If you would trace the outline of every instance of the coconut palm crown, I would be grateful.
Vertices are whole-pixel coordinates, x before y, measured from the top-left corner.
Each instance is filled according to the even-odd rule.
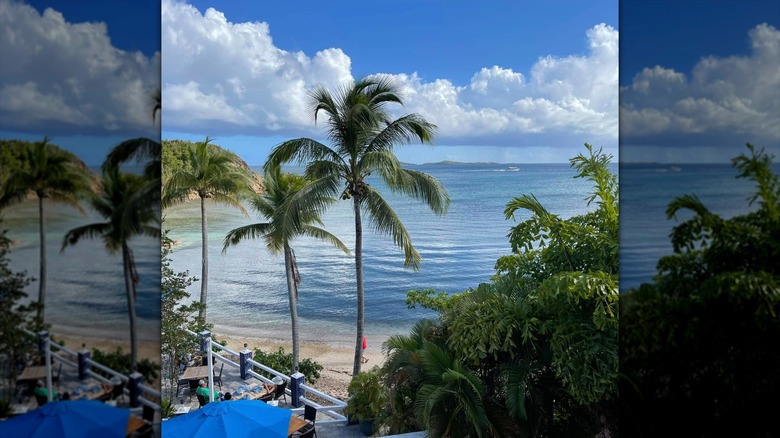
[[[136,286],[139,280],[129,242],[133,236],[142,235],[160,237],[160,229],[157,225],[159,217],[149,209],[136,209],[130,201],[138,191],[142,190],[147,182],[144,178],[136,175],[120,173],[117,166],[108,166],[103,172],[101,183],[101,193],[92,197],[89,201],[90,206],[106,221],[84,225],[68,231],[63,239],[62,251],[68,246],[77,244],[83,238],[100,238],[104,243],[106,250],[113,254],[121,251],[122,257],[130,326],[131,354],[131,372],[136,370],[137,359],[136,298]]]
[[[237,157],[220,148],[209,146],[211,139],[207,137],[204,142],[197,143],[191,148],[189,161],[190,169],[177,172],[170,177],[163,187],[162,207],[166,208],[173,205],[189,201],[191,196],[195,194],[200,198],[202,227],[202,263],[201,288],[199,317],[205,320],[208,289],[208,248],[207,219],[205,203],[206,199],[210,199],[215,202],[238,208],[243,214],[248,216],[246,209],[241,205],[240,198],[246,193],[251,191],[252,181],[248,174],[241,169]]]
[[[224,239],[223,254],[230,245],[237,245],[241,240],[260,238],[264,239],[268,249],[273,255],[283,252],[284,256],[291,319],[293,356],[291,373],[297,372],[299,358],[299,344],[297,308],[298,286],[301,281],[294,252],[290,244],[295,237],[304,236],[316,238],[327,242],[349,254],[349,249],[334,235],[320,227],[322,223],[318,212],[312,209],[302,212],[299,216],[301,220],[300,227],[290,226],[286,223],[291,220],[288,216],[281,215],[283,205],[293,195],[305,187],[309,181],[298,175],[281,173],[280,167],[276,167],[264,175],[265,192],[252,197],[249,202],[254,210],[268,221],[244,226],[229,231]],[[337,202],[334,198],[330,202]]]
[[[378,233],[392,236],[393,242],[405,252],[405,267],[419,270],[421,258],[413,246],[410,235],[393,209],[379,191],[367,183],[367,176],[378,175],[391,190],[425,202],[436,215],[445,213],[451,201],[443,187],[434,177],[421,172],[403,168],[394,153],[395,146],[418,140],[423,143],[432,142],[436,127],[417,114],[407,114],[393,120],[386,107],[390,104],[404,105],[398,90],[390,80],[381,78],[367,78],[339,89],[333,94],[323,87],[314,88],[310,94],[315,122],[320,114],[326,115],[327,136],[330,146],[307,137],[285,141],[273,149],[265,166],[266,170],[290,161],[306,166],[305,175],[314,181],[290,199],[286,207],[293,219],[292,224],[300,223],[299,213],[310,207],[324,209],[328,206],[326,199],[336,197],[353,200],[356,233],[355,254],[357,293],[357,331],[353,375],[360,372],[364,318],[364,294],[362,260],[362,213],[366,214],[369,221]]]
[[[39,293],[38,301],[41,306],[38,309],[37,318],[44,322],[44,317],[47,279],[46,220],[44,199],[69,205],[85,213],[79,203],[80,198],[90,192],[93,181],[86,168],[72,155],[48,143],[48,137],[27,147],[24,170],[10,174],[0,189],[0,210],[10,205],[24,201],[31,193],[38,199],[39,219],[40,253]]]

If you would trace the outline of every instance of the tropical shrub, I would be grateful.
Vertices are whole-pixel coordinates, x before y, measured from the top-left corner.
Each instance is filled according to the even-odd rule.
[[[776,436],[780,434],[780,424],[777,420],[777,396],[780,392],[780,349],[777,342],[780,337],[780,181],[771,168],[772,156],[747,144],[748,151],[731,160],[738,176],[755,182],[756,190],[747,200],[747,207],[754,206],[753,211],[727,219],[708,210],[695,195],[680,196],[669,203],[666,215],[671,219],[684,210],[693,214],[674,228],[671,237],[674,253],[659,260],[654,280],[624,293],[621,298],[620,345],[620,370],[621,435],[632,437],[666,436],[671,430],[675,435],[705,437],[728,436]]]
[[[265,352],[258,348],[255,348],[253,354],[253,360],[277,371],[290,370],[292,366],[292,353],[285,353],[284,348],[280,347],[274,352]],[[306,384],[314,384],[320,377],[320,371],[324,370],[321,364],[308,358],[304,358],[299,361],[299,366],[298,371],[304,375]],[[270,379],[274,376],[254,366],[254,371]]]
[[[618,244],[618,203],[617,180],[608,167],[612,157],[593,150],[587,143],[588,156],[582,154],[569,160],[581,177],[595,185],[587,204],[596,203],[596,210],[564,220],[546,210],[532,194],[510,200],[504,213],[509,220],[520,210],[528,210],[532,216],[513,227],[509,237],[513,253],[498,259],[493,281],[453,296],[429,290],[409,292],[406,305],[427,307],[439,311],[439,321],[420,321],[409,337],[393,337],[384,345],[388,355],[385,368],[390,394],[388,427],[394,432],[425,429],[430,436],[507,436],[538,437],[545,436],[588,437],[617,433],[617,426]]]

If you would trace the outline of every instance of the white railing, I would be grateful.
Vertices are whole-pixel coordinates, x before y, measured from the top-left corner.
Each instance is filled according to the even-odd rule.
[[[331,418],[330,420],[318,420],[316,424],[347,424],[347,418],[339,412],[347,407],[345,402],[320,391],[303,383],[299,388],[306,394],[311,393],[326,401],[332,403],[326,405],[315,402],[304,395],[299,397],[299,401],[306,405],[310,405]],[[187,329],[183,330],[202,339],[208,336],[208,342],[202,342],[206,346],[206,351],[201,351],[206,355],[209,368],[209,387],[213,388],[213,359],[217,360],[240,370],[241,364],[229,359],[214,351],[215,348],[237,357],[242,357],[239,353],[219,344],[212,339],[210,332],[199,334]],[[253,370],[254,366],[267,373],[280,378],[289,383],[295,381],[292,377],[280,372],[252,359],[246,359],[246,374],[263,382],[273,385],[274,381]],[[292,392],[290,387],[286,387],[284,393],[292,398]],[[297,414],[303,412],[304,407],[290,409]]]
[[[47,332],[44,341],[45,357],[47,370],[46,383],[47,387],[52,387],[52,376],[53,360],[79,370],[79,364],[57,353],[63,352],[72,357],[79,358],[80,354],[61,345],[51,341]],[[83,374],[99,381],[110,385],[114,383],[102,375],[92,370],[94,368],[117,378],[126,384],[132,380],[129,377],[89,358],[85,358],[83,362],[88,367]],[[161,392],[141,383],[138,384],[139,394],[136,401],[141,404],[159,411],[161,409],[160,405],[144,397],[145,395],[157,399],[161,399]],[[37,334],[23,328],[21,330],[27,334],[37,338],[40,343],[42,334]],[[130,393],[129,388],[125,387],[122,392],[129,397]],[[51,401],[51,391],[49,394],[49,401]],[[134,405],[132,399],[130,405]],[[58,350],[56,352],[52,351],[54,349]]]

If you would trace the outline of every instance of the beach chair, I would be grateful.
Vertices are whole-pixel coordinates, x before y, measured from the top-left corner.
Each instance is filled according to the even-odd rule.
[[[315,425],[317,412],[316,408],[307,404],[304,407],[304,419],[309,423],[299,430],[301,437],[317,436],[316,431]]]
[[[278,400],[278,399],[283,397],[285,402],[286,403],[287,403],[285,390],[286,388],[287,382],[283,380],[281,384],[276,384],[276,389],[274,397],[274,400]]]
[[[179,391],[183,388],[189,390],[190,388],[190,381],[186,379],[179,379],[177,383],[177,387],[176,396],[180,395],[179,394]],[[187,392],[189,393],[187,394],[191,396],[191,393]]]
[[[62,370],[62,363],[60,363],[55,374],[52,375],[52,382],[55,383],[59,384],[61,372]]]
[[[45,395],[35,394],[35,397],[38,407],[42,406],[48,402],[48,397]]]
[[[224,366],[224,363],[222,363],[218,375],[215,374],[213,378],[214,382],[219,385],[220,391],[222,388],[222,383],[221,379]]]
[[[113,400],[117,400],[123,397],[124,397],[124,392],[125,382],[121,382],[121,383],[114,385],[111,392],[110,399]]]

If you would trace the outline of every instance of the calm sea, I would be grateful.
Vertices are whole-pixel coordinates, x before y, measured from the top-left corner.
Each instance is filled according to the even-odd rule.
[[[565,218],[590,210],[584,200],[591,188],[574,179],[574,171],[566,164],[518,164],[520,171],[507,171],[507,165],[430,165],[413,167],[437,177],[449,192],[453,202],[447,215],[437,217],[419,202],[384,191],[386,197],[402,219],[423,259],[420,272],[403,269],[403,255],[387,237],[374,234],[369,223],[364,222],[364,259],[366,298],[366,328],[369,336],[380,338],[397,333],[405,333],[417,319],[433,314],[422,309],[408,310],[403,302],[408,290],[428,288],[456,293],[490,280],[496,259],[510,252],[506,234],[516,222],[503,219],[504,205],[513,197],[533,193],[549,210]],[[667,235],[678,221],[665,219],[665,208],[675,196],[695,192],[710,210],[728,217],[749,211],[746,199],[754,189],[752,182],[737,178],[731,165],[625,165],[620,166],[620,225],[621,291],[651,280],[659,257],[673,252]],[[259,221],[252,211],[249,218],[232,208],[208,203],[210,244],[209,319],[219,332],[249,336],[287,338],[289,331],[288,304],[282,256],[269,254],[261,241],[245,241],[221,254],[223,236],[232,228]],[[120,255],[108,254],[99,240],[85,240],[61,253],[62,236],[68,230],[100,219],[88,209],[86,217],[69,206],[47,203],[48,278],[47,319],[74,332],[127,337],[126,303]],[[354,259],[323,243],[306,238],[293,241],[302,278],[299,303],[303,338],[352,345],[355,319]],[[141,279],[138,294],[139,329],[142,340],[159,338],[159,248],[157,239],[137,238],[131,242]],[[15,244],[11,253],[11,269],[38,276],[37,203],[29,202],[5,210],[3,226]],[[165,226],[179,243],[173,254],[173,268],[200,277],[200,221],[197,201],[166,210]],[[354,236],[351,202],[339,202],[325,215],[325,227],[353,248]],[[31,298],[37,297],[37,282],[27,287]],[[199,297],[199,282],[189,288],[193,298]]]
[[[407,291],[426,288],[456,293],[490,280],[497,258],[511,252],[506,234],[516,222],[504,220],[503,210],[510,198],[533,193],[548,210],[565,218],[591,210],[584,199],[592,188],[580,179],[574,179],[575,172],[566,164],[516,164],[520,171],[508,171],[508,165],[471,164],[467,165],[421,165],[412,167],[435,176],[449,192],[452,203],[447,215],[435,216],[423,203],[383,190],[384,194],[407,228],[422,259],[420,272],[403,269],[403,254],[388,237],[376,234],[364,219],[364,273],[366,296],[366,328],[368,335],[380,338],[389,334],[406,333],[415,321],[433,313],[420,309],[408,310],[404,303]],[[262,241],[245,241],[221,254],[224,235],[233,228],[260,221],[252,211],[247,218],[235,209],[209,203],[207,207],[209,240],[209,302],[208,317],[218,331],[257,337],[289,337],[289,313],[282,255],[270,255]],[[356,292],[353,258],[322,242],[303,238],[293,242],[301,276],[298,305],[303,339],[353,345],[356,310]],[[178,244],[172,256],[174,269],[200,277],[201,241],[199,202],[192,202],[165,210],[165,227]],[[350,202],[344,201],[333,206],[324,217],[325,227],[354,249],[354,221]],[[200,283],[194,283],[189,290],[194,298],[199,297]],[[520,211],[520,218],[529,218],[528,213]]]
[[[667,165],[639,164],[620,164],[620,290],[624,291],[650,281],[656,273],[656,265],[660,256],[674,254],[669,236],[673,227],[691,216],[688,212],[679,212],[676,219],[667,220],[665,211],[668,205],[675,197],[687,194],[695,194],[709,210],[728,218],[754,210],[756,206],[749,206],[747,198],[755,192],[755,185],[752,181],[736,177],[737,171],[729,164],[689,164]],[[780,172],[780,163],[775,163],[772,168],[776,174]]]
[[[101,217],[85,205],[85,215],[71,206],[45,201],[47,252],[47,280],[46,319],[58,330],[71,334],[129,339],[129,323],[121,253],[112,254],[107,251],[100,239],[83,239],[77,244],[60,251],[65,233],[73,228],[102,221]],[[160,256],[159,239],[138,236],[129,242],[134,254],[140,283],[137,287],[137,311],[139,340],[159,340],[160,326]],[[7,235],[14,243],[10,255],[10,268],[14,271],[26,270],[28,275],[37,278],[39,274],[38,204],[36,200],[16,205],[3,211],[4,219],[0,226],[8,231]],[[38,282],[34,281],[26,290],[30,299],[38,299]]]

